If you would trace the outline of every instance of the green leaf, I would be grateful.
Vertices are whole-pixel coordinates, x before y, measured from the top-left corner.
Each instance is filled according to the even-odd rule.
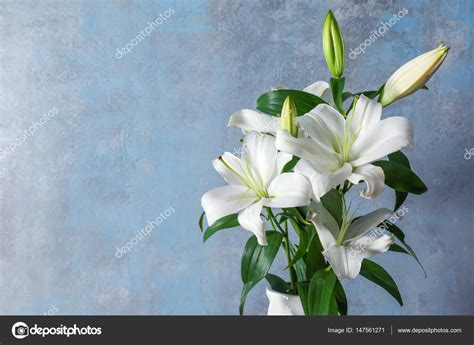
[[[281,217],[278,220],[278,224],[280,225],[284,223],[284,222],[288,220],[288,217],[284,214],[277,214]]]
[[[307,218],[308,211],[308,207],[306,206],[302,206],[300,207],[296,207],[296,209],[302,218],[305,219]]]
[[[342,209],[343,211],[342,202],[342,195],[339,190],[332,189],[321,198],[321,201],[323,205],[334,218],[337,222],[339,226],[341,226],[342,220]]]
[[[307,209],[301,208],[287,208],[283,210],[285,215],[288,219],[292,219],[298,222],[306,225],[311,224],[311,223],[306,220],[305,219],[305,210],[307,214]]]
[[[336,284],[334,290],[334,296],[336,300],[337,304],[337,309],[340,315],[347,315],[348,309],[348,307],[347,298],[343,287],[339,280],[336,280]]]
[[[394,211],[397,211],[403,204],[408,196],[408,193],[395,190],[395,195],[396,199],[394,207]]]
[[[213,235],[217,232],[224,229],[231,228],[239,226],[239,223],[237,218],[239,214],[233,214],[226,216],[219,219],[211,226],[206,229],[203,236],[203,241],[205,242]]]
[[[297,281],[306,281],[306,262],[305,264],[306,253],[303,257],[303,260],[298,260],[293,266],[294,269],[296,273],[297,279]],[[297,246],[291,243],[290,244],[290,253],[293,257],[295,255],[297,250]]]
[[[243,283],[245,283],[259,279],[263,279],[266,275],[277,253],[283,238],[283,234],[275,231],[267,231],[266,233],[268,245],[264,246],[259,245],[255,236],[253,236],[247,241],[241,261],[241,276]]]
[[[309,234],[305,226],[300,226],[300,224],[292,218],[290,218],[290,221],[293,227],[299,238],[299,242],[298,247],[296,252],[293,256],[291,261],[288,265],[287,268],[291,267],[292,266],[301,259],[306,252],[307,249],[309,244]]]
[[[362,262],[360,274],[367,279],[382,287],[384,289],[397,300],[401,307],[403,306],[403,302],[398,288],[392,277],[388,273],[385,269],[376,263],[365,258]]]
[[[199,226],[202,233],[203,231],[203,222],[205,214],[205,212],[202,212],[202,213],[199,219]]]
[[[393,161],[403,165],[409,169],[411,169],[410,163],[408,159],[401,151],[398,151],[388,155],[388,160]],[[397,191],[395,191],[396,200],[394,208],[394,212],[395,211],[402,206],[408,195],[408,193]]]
[[[343,92],[342,97],[343,102],[350,98],[354,96],[351,92]]]
[[[310,315],[310,312],[308,302],[308,293],[309,283],[307,282],[299,282],[301,283],[297,283],[298,294],[300,298],[303,308],[305,315]]]
[[[326,267],[327,265],[323,255],[322,254],[323,249],[321,244],[318,235],[315,230],[315,233],[309,244],[307,253],[305,261],[306,263],[306,277],[312,277],[315,273],[315,272]]]
[[[333,295],[335,285],[337,279],[334,273],[331,269],[321,269],[316,272],[311,279],[308,290],[308,307],[310,315],[328,315],[330,310],[331,303],[331,299]]]
[[[338,302],[334,293],[331,296],[329,305],[328,314],[326,315],[331,316],[338,316],[339,314],[339,307]]]
[[[423,194],[428,190],[426,186],[420,178],[412,171],[408,168],[401,164],[393,161],[376,161],[371,164],[381,167],[383,169],[385,176],[385,184],[386,184],[397,191],[408,193],[417,194]]]
[[[408,168],[411,169],[410,163],[408,158],[407,158],[405,154],[404,155],[401,151],[397,151],[388,155],[388,159],[391,161],[396,162],[403,165]]]
[[[403,245],[406,249],[406,250],[416,261],[422,270],[423,270],[425,278],[427,278],[427,273],[424,267],[414,251],[405,241],[405,235],[401,229],[393,223],[385,221],[387,222],[382,223],[384,227],[394,235]]]
[[[355,94],[357,95],[361,95],[361,94],[371,99],[373,99],[379,94],[379,90],[373,90],[371,91],[366,91],[359,93]]]
[[[388,221],[384,221],[382,224],[387,230],[394,234],[395,237],[399,239],[402,243],[404,243],[405,235],[401,229],[397,226],[394,224]]]
[[[290,96],[296,107],[298,116],[302,115],[308,112],[318,105],[326,103],[323,99],[312,94],[298,90],[289,90],[276,90],[265,93],[260,96],[257,101],[257,109],[264,113],[275,116],[280,116],[281,111],[284,101],[288,95]]]
[[[241,296],[241,301],[239,310],[242,315],[246,298],[246,297],[250,290],[261,280],[266,276],[270,268],[277,253],[283,238],[283,234],[275,231],[266,231],[267,242],[267,246],[263,246],[259,245],[255,236],[252,236],[247,242],[243,254],[241,262],[241,277],[244,284]]]
[[[403,242],[404,245],[407,250],[411,255],[417,262],[422,270],[423,270],[425,279],[427,278],[427,273],[424,267],[419,259],[416,254],[414,250],[405,242]]]
[[[395,243],[390,246],[389,251],[402,253],[410,255],[404,248]]]
[[[343,100],[345,101],[351,97],[353,97],[363,95],[371,99],[373,99],[378,95],[379,91],[377,90],[370,90],[372,91],[357,92],[359,93],[344,92],[343,95]]]
[[[281,172],[284,173],[292,171],[298,162],[300,158],[295,156],[293,156],[293,158],[287,163],[286,163]]]
[[[245,283],[241,292],[240,302],[239,309],[239,314],[243,316],[245,302],[248,294],[251,290],[254,287],[264,278],[261,278],[255,281],[251,281],[247,283]]]
[[[337,108],[341,114],[344,114],[343,101],[343,91],[345,82],[345,78],[343,77],[341,78],[331,78],[330,81],[330,86],[333,97],[334,102]]]
[[[274,291],[282,293],[288,293],[290,289],[290,284],[289,284],[281,278],[279,276],[268,273],[265,277],[271,288]]]

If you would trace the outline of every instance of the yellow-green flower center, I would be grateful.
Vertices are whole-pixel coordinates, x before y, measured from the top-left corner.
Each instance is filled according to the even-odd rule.
[[[352,146],[359,135],[361,129],[361,125],[362,121],[359,121],[357,128],[354,130],[350,129],[352,128],[353,119],[357,103],[359,97],[355,97],[354,104],[352,110],[349,114],[346,120],[343,130],[342,138],[338,138],[337,143],[334,148],[336,152],[341,153],[341,166],[345,163],[349,163],[351,160],[351,156]]]
[[[244,166],[240,166],[241,173],[238,172],[233,168],[224,160],[222,156],[218,158],[224,165],[227,168],[242,181],[242,183],[255,193],[258,197],[263,198],[268,198],[270,197],[264,185],[264,182],[260,175],[252,168],[249,161],[247,160],[244,161]]]

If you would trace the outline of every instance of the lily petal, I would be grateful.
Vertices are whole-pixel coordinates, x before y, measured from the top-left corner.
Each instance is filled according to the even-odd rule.
[[[340,245],[334,245],[324,251],[323,250],[323,254],[331,266],[334,272],[339,280],[346,279],[353,279],[357,277],[360,272],[362,260],[364,258],[362,254],[354,252],[351,247],[344,246]]]
[[[385,208],[381,208],[359,218],[351,223],[347,231],[344,239],[344,243],[355,240],[363,236],[373,229],[384,220],[392,214],[390,210]]]
[[[227,126],[234,126],[239,127],[245,132],[252,131],[274,133],[280,128],[280,118],[278,117],[267,115],[248,109],[243,109],[238,111],[231,115]]]
[[[386,252],[394,242],[394,238],[393,234],[387,234],[377,235],[374,233],[362,237],[353,242],[351,242],[350,246],[355,253],[361,254],[365,258],[381,253]],[[350,255],[355,256],[351,252]]]
[[[315,227],[324,250],[327,249],[334,245],[335,245],[339,230],[339,226],[334,218],[321,203],[317,202],[313,202],[310,204],[308,217]]]
[[[333,105],[333,100],[332,95],[329,84],[327,82],[323,81],[318,81],[303,89],[303,91],[313,94],[321,98],[329,104]]]
[[[252,204],[257,200],[256,194],[246,187],[233,185],[229,185],[213,189],[202,196],[201,200],[201,204],[205,212],[208,223],[210,226],[217,220],[225,216],[238,212]]]
[[[382,104],[372,100],[363,95],[360,95],[356,103],[356,106],[350,112],[347,118],[347,124],[350,130],[353,135],[357,135],[357,133],[368,130],[372,127],[376,125],[380,122],[382,111]]]
[[[413,143],[413,129],[411,121],[407,118],[401,117],[391,117],[381,121],[370,129],[361,133],[359,137],[354,143],[352,147],[351,158],[351,164],[355,166],[360,166],[384,157],[389,154],[397,151]]]
[[[278,152],[277,157],[277,173],[281,173],[282,170],[285,166],[293,157],[291,154],[284,152]]]
[[[391,235],[384,234],[380,236],[364,236],[348,246],[343,246],[335,245],[324,251],[323,254],[333,269],[339,280],[346,279],[354,279],[359,275],[363,259],[380,253],[386,252],[394,242],[394,237]]]
[[[315,141],[320,141],[321,135],[327,138],[327,139],[332,145],[337,147],[340,141],[336,138],[342,138],[344,134],[345,120],[343,116],[334,108],[326,104],[320,104],[306,114],[309,117],[311,117],[320,129],[319,131],[315,132],[313,130],[314,136],[310,133],[310,128],[307,129],[303,123],[301,125],[310,136],[312,136]]]
[[[223,177],[225,181],[232,185],[239,185],[244,186],[243,181],[232,171],[233,170],[238,173],[240,176],[244,176],[245,174],[243,170],[244,165],[241,159],[232,154],[226,151],[221,157],[225,162],[232,169],[231,171],[220,159],[216,159],[211,162],[216,171]]]
[[[280,208],[305,206],[310,203],[311,193],[311,187],[307,179],[302,175],[294,173],[283,173],[275,178],[268,187],[268,191],[270,198],[265,200],[264,205],[269,207]]]
[[[337,156],[334,148],[339,146],[336,141],[337,139],[328,128],[323,121],[311,114],[306,114],[297,118],[300,126],[311,138],[319,143],[323,147],[325,152],[330,155]]]
[[[366,164],[357,168],[347,179],[354,184],[357,184],[361,181],[365,181],[367,186],[366,190],[360,193],[361,196],[368,199],[372,199],[378,196],[384,189],[384,184],[385,176],[382,168],[375,166],[371,164]]]
[[[254,176],[255,179],[261,179],[264,187],[267,187],[271,181],[279,172],[276,171],[277,159],[277,151],[275,145],[275,137],[252,131],[246,135],[243,144],[244,150],[242,156],[242,161],[250,163],[251,167],[255,170],[258,176]]]
[[[258,201],[243,210],[238,214],[238,220],[240,225],[245,229],[249,231],[254,233],[256,237],[259,244],[263,246],[267,246],[266,234],[265,236],[264,225],[260,215],[262,210],[263,204],[263,199]]]
[[[296,138],[292,136],[285,130],[279,130],[277,133],[275,145],[278,150],[292,154],[308,161],[309,162],[318,162],[318,171],[332,171],[338,168],[340,164],[340,160],[336,154],[328,152],[327,148],[323,145],[310,138]],[[312,168],[316,170],[316,166]]]
[[[350,164],[346,163],[341,167],[334,171],[329,171],[321,173],[315,170],[311,164],[307,160],[301,159],[297,164],[294,169],[295,172],[301,174],[307,178],[311,184],[314,199],[319,202],[321,197],[325,195],[328,192],[334,187],[342,183],[351,175],[352,171],[352,167]]]

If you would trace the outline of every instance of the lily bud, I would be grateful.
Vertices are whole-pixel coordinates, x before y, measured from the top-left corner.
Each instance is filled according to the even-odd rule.
[[[391,76],[385,84],[378,101],[384,106],[386,106],[395,101],[411,94],[421,88],[426,88],[425,84],[441,65],[447,55],[449,48],[441,44],[440,46],[413,59],[402,66]]]
[[[340,28],[336,19],[331,9],[327,14],[323,25],[322,34],[323,52],[329,69],[334,77],[339,78],[342,76],[344,68],[344,44]]]
[[[281,128],[287,130],[292,136],[297,137],[298,132],[297,121],[296,123],[297,110],[295,105],[290,96],[287,96],[283,104],[281,114]]]

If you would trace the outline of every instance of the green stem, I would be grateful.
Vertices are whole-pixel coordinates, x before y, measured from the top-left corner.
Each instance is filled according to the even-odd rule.
[[[346,113],[343,107],[343,98],[342,100],[343,94],[344,82],[344,78],[340,77],[335,77],[337,78],[331,78],[330,86],[332,94],[333,94],[333,100],[339,112],[346,118]],[[343,88],[339,89],[338,84],[339,84],[342,83],[342,87]],[[334,83],[331,81],[335,81]]]
[[[277,220],[271,209],[268,206],[267,211],[268,217],[273,228],[276,232],[278,230],[283,233],[285,241],[283,245],[289,266],[292,260],[290,250],[290,243],[288,229],[287,220],[284,224],[284,229],[282,229]],[[289,267],[290,277],[290,293],[295,294],[297,293],[296,285],[297,279],[296,272],[293,266]]]
[[[272,226],[273,230],[278,231],[279,231],[284,234],[285,232],[278,223],[276,218],[271,210],[271,208],[267,207],[267,210],[268,218],[267,218]]]
[[[353,185],[347,180],[344,183],[343,189],[342,191],[343,195],[351,189]]]
[[[297,293],[297,289],[296,285],[297,279],[296,272],[293,266],[289,266],[290,278],[290,286],[291,292],[295,294]],[[288,228],[287,221],[285,221],[285,234],[284,234],[286,246],[285,247],[286,254],[288,262],[288,265],[290,265],[291,261],[290,244],[288,232]]]
[[[345,235],[352,221],[352,219],[350,215],[349,214],[349,209],[348,209],[346,201],[344,191],[342,194],[342,208],[343,206],[342,220],[340,230],[336,240],[336,245],[340,245],[343,243]],[[352,185],[350,184],[347,189],[346,187],[346,183],[344,186],[344,190],[349,189]]]

